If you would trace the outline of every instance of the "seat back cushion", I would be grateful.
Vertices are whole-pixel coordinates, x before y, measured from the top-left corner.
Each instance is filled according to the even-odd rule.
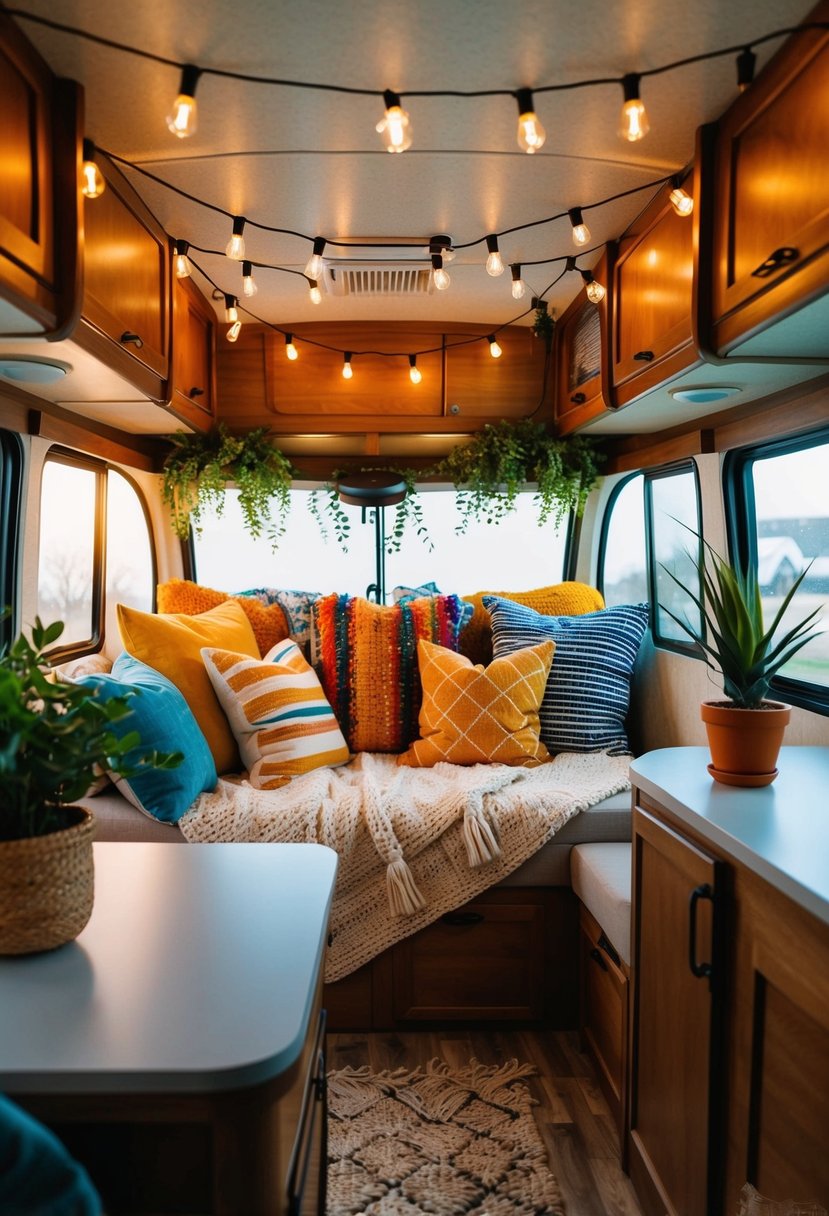
[[[463,597],[465,601],[473,604],[474,612],[460,639],[459,650],[474,663],[488,664],[493,656],[492,633],[490,616],[483,602],[484,596],[490,595],[524,605],[543,615],[578,615],[602,609],[605,605],[601,593],[595,588],[581,582],[570,581],[526,591],[483,591]]]

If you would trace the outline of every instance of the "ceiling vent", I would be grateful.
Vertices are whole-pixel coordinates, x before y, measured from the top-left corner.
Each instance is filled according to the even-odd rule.
[[[430,294],[433,290],[431,266],[398,260],[325,260],[324,279],[326,288],[332,296],[349,297],[407,296]]]

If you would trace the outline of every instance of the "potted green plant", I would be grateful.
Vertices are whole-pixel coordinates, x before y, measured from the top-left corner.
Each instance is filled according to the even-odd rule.
[[[126,697],[100,701],[87,686],[53,678],[45,652],[64,631],[61,621],[45,627],[37,617],[29,639],[21,634],[0,656],[0,953],[17,954],[52,948],[76,937],[90,918],[93,898],[92,840],[96,824],[90,811],[69,805],[86,793],[103,770],[128,775],[143,763],[172,768],[181,761],[177,754],[150,753],[134,758],[141,741],[136,731],[115,735],[111,724],[131,712]]]
[[[777,774],[777,759],[791,711],[789,706],[768,698],[771,680],[788,661],[818,633],[810,627],[820,612],[819,607],[777,636],[792,599],[808,571],[808,566],[797,576],[768,626],[764,624],[762,599],[756,563],[730,564],[694,532],[701,545],[698,552],[699,595],[690,589],[665,565],[663,569],[698,609],[705,628],[696,627],[663,605],[663,609],[701,649],[708,667],[722,676],[725,700],[704,700],[700,714],[705,724],[712,761],[708,767],[712,777],[725,784],[755,786],[770,784]]]

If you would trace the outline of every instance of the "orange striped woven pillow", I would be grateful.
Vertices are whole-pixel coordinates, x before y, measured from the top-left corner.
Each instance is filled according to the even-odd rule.
[[[543,643],[513,652],[491,662],[487,668],[472,664],[468,658],[422,639],[417,645],[423,700],[419,718],[421,738],[413,743],[405,754],[398,757],[398,764],[428,768],[441,761],[462,765],[482,763],[535,766],[551,758],[539,736],[539,711],[556,646]]]
[[[349,750],[317,677],[294,641],[286,640],[276,644],[261,661],[245,655],[215,648],[204,648],[201,652],[208,675],[236,740],[252,786],[261,789],[274,789],[285,784],[293,777],[323,766],[337,766],[349,761]]]

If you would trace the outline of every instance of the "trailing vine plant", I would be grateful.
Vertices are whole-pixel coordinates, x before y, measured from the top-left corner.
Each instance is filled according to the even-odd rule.
[[[336,480],[338,473],[332,474],[333,480],[325,483],[322,487],[316,488],[309,492],[308,501],[309,512],[316,523],[324,543],[328,541],[330,524],[335,540],[343,552],[347,553],[351,528],[350,517],[340,501]]]
[[[394,472],[405,482],[406,494],[404,498],[395,508],[395,516],[391,532],[386,538],[386,554],[400,553],[403,540],[408,529],[412,528],[417,539],[421,541],[429,552],[434,551],[434,545],[430,537],[423,517],[422,506],[416,486],[417,471],[410,469],[389,469],[388,471]]]

